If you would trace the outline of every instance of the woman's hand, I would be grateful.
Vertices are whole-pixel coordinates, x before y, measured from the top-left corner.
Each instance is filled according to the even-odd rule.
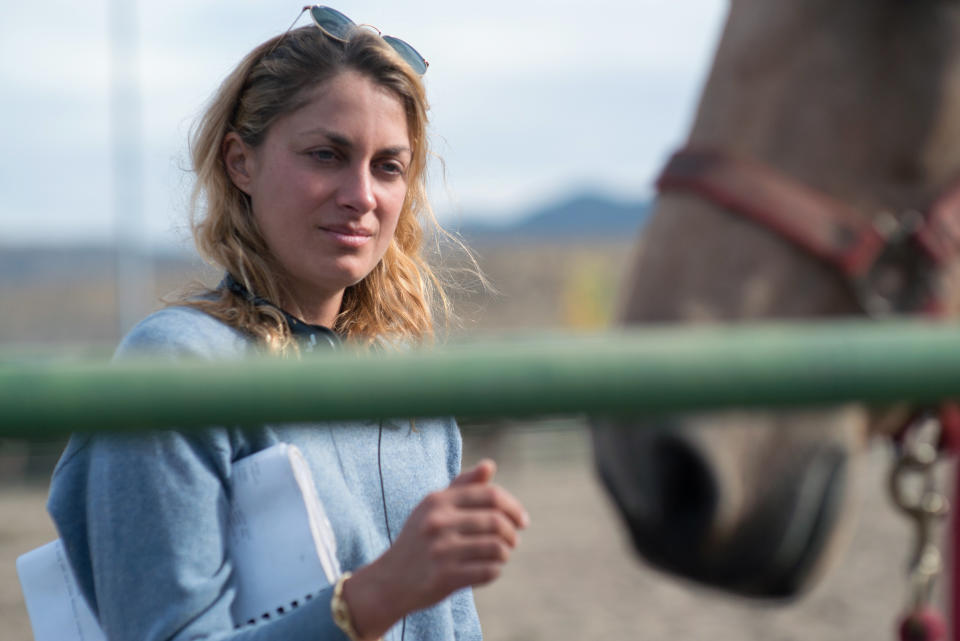
[[[358,570],[344,585],[344,595],[356,628],[362,639],[376,639],[398,620],[410,612],[430,606],[462,587],[486,584],[498,577],[519,539],[518,530],[527,527],[529,518],[519,501],[503,489],[491,483],[496,467],[493,461],[486,459],[462,473],[445,489],[431,493],[414,509],[392,547],[373,563]]]

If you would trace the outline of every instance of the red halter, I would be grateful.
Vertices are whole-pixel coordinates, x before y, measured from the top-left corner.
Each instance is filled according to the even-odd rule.
[[[872,219],[844,203],[797,182],[757,162],[731,156],[719,151],[682,149],[673,155],[656,182],[659,193],[686,192],[700,197],[772,231],[829,266],[847,283],[863,311],[872,317],[895,313],[920,313],[937,317],[944,313],[943,285],[946,268],[960,257],[960,184],[949,190],[924,213],[912,210],[899,215],[885,212]],[[912,641],[932,641],[943,636],[942,619],[928,609],[912,613],[901,626],[901,636]],[[960,641],[960,509],[955,509],[952,519],[952,580],[953,640]],[[945,402],[938,411],[942,427],[941,446],[953,453],[960,452],[960,405]],[[960,497],[960,475],[958,471],[954,497]]]
[[[685,192],[697,195],[770,230],[829,266],[846,282],[862,310],[870,316],[882,316],[891,313],[919,313],[937,317],[945,312],[943,295],[945,271],[953,261],[960,259],[960,184],[947,192],[924,214],[914,210],[898,216],[886,212],[873,220],[842,202],[799,183],[757,162],[731,156],[719,151],[683,149],[674,154],[655,183],[660,193]],[[960,451],[960,407],[948,403],[941,411],[945,445],[953,451]]]
[[[746,159],[733,157],[718,151],[684,149],[673,155],[657,181],[659,192],[687,192],[696,194],[730,211],[767,228],[834,268],[850,286],[864,311],[871,315],[890,313],[939,313],[942,307],[939,277],[944,267],[960,256],[960,184],[935,202],[926,215],[912,210],[898,216],[887,212],[873,220],[840,201],[800,184],[768,167]]]

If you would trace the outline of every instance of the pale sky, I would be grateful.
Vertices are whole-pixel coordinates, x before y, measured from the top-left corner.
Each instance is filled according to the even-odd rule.
[[[432,63],[425,79],[431,106],[432,146],[446,162],[446,180],[435,167],[430,180],[435,208],[448,225],[464,213],[483,212],[493,218],[507,218],[584,188],[632,198],[649,197],[651,180],[668,153],[684,141],[728,6],[723,0],[544,1],[527,0],[472,2],[353,0],[332,5],[358,22],[370,23],[413,44]],[[0,28],[0,126],[6,153],[0,155],[0,247],[27,243],[110,242],[115,236],[110,133],[110,45],[107,0],[27,2],[5,1]],[[192,182],[186,159],[186,136],[192,122],[222,78],[256,44],[286,29],[303,4],[274,0],[169,0],[139,4],[139,63],[143,132],[143,232],[152,244],[183,244],[186,234],[186,195]]]

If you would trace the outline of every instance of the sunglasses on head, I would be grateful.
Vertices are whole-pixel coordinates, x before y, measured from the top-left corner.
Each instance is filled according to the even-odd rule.
[[[347,40],[352,30],[361,27],[365,27],[374,31],[398,53],[410,66],[417,74],[422,75],[426,72],[429,64],[418,51],[405,41],[393,36],[383,35],[379,29],[368,24],[358,25],[342,13],[330,7],[318,5],[303,6],[300,15],[308,10],[315,25],[327,36],[342,42]]]

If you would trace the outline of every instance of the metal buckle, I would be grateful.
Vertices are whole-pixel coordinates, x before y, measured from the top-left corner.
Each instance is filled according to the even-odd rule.
[[[935,293],[936,289],[935,271],[930,261],[916,244],[917,233],[925,223],[923,214],[914,210],[909,210],[897,215],[887,211],[880,212],[873,220],[874,229],[885,241],[884,248],[866,271],[852,280],[855,295],[862,308],[870,317],[880,317],[901,313],[919,312]]]

